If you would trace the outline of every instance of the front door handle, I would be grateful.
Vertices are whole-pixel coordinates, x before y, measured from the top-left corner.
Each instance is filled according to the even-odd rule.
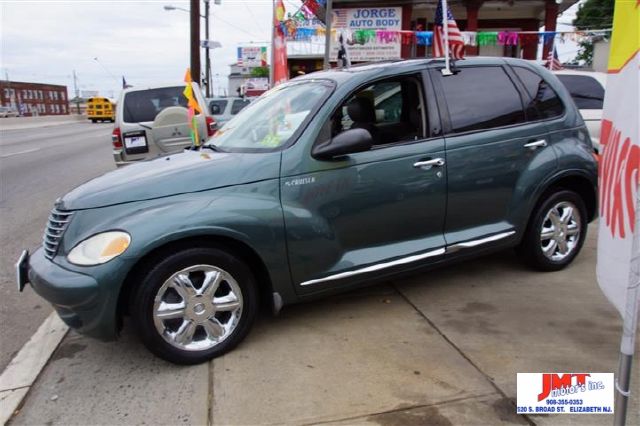
[[[529,149],[534,150],[538,148],[542,148],[547,146],[547,144],[546,140],[542,139],[530,142],[525,144],[524,147]]]
[[[428,170],[432,168],[433,167],[441,167],[445,165],[445,160],[442,158],[435,158],[435,159],[420,161],[414,163],[413,166],[415,168],[420,168],[424,170]]]

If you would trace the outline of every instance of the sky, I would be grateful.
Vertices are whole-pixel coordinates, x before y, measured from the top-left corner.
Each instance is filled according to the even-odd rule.
[[[128,83],[137,86],[181,82],[189,63],[189,13],[180,10],[166,11],[163,6],[170,5],[189,9],[189,1],[161,0],[134,1],[78,0],[0,0],[0,71],[2,80],[8,75],[10,80],[40,82],[66,85],[73,97],[73,70],[77,74],[79,90],[84,91],[98,90],[102,96],[117,97],[122,85],[122,75]],[[226,87],[230,64],[235,62],[237,45],[251,43],[266,44],[270,38],[271,0],[223,0],[220,6],[211,0],[210,39],[221,43],[223,48],[211,50],[214,94],[219,94]],[[558,47],[560,59],[564,61],[574,57],[578,48],[575,44],[567,43]],[[575,6],[558,18],[559,22],[571,22],[575,13]],[[294,11],[301,2],[298,0],[284,0],[287,10]],[[571,28],[560,24],[558,30]],[[201,60],[204,70],[204,53]]]
[[[173,5],[189,10],[189,1],[162,0],[144,1],[56,1],[0,0],[1,51],[0,56],[1,79],[8,73],[10,80],[44,82],[67,85],[71,93],[73,89],[73,69],[77,73],[79,90],[99,90],[103,96],[117,96],[122,85],[121,80],[123,75],[129,85],[145,85],[181,82],[189,65],[189,13],[179,10],[165,11],[163,5]],[[221,42],[223,48],[211,50],[214,86],[226,86],[230,63],[235,62],[238,43],[267,42],[270,38],[271,0],[222,0],[222,5],[215,5],[211,0],[210,39]],[[292,9],[298,1],[287,1]],[[201,60],[204,71],[204,53]]]

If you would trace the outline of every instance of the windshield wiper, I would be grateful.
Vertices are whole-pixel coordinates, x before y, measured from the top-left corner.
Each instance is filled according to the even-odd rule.
[[[213,144],[206,144],[202,145],[203,148],[207,148],[215,152],[225,152],[225,151],[221,149],[221,148]]]

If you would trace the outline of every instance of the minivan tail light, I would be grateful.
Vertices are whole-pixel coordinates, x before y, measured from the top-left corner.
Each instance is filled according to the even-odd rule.
[[[114,128],[114,129],[112,133],[112,144],[114,148],[119,149],[123,147],[121,136],[121,132],[120,128]]]
[[[207,134],[209,137],[213,136],[216,132],[216,125],[215,120],[211,117],[206,117],[206,120]]]

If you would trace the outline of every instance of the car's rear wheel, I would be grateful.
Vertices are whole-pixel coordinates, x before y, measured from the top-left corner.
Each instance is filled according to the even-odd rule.
[[[567,190],[561,190],[549,194],[533,213],[525,235],[518,251],[525,261],[537,269],[545,271],[555,271],[563,268],[570,264],[580,251],[586,237],[587,229],[587,213],[585,205],[582,199],[577,193]]]
[[[258,308],[257,293],[254,279],[248,267],[239,259],[221,250],[213,248],[196,248],[185,250],[159,260],[146,275],[134,293],[132,300],[131,313],[141,339],[150,351],[164,359],[177,364],[197,364],[221,355],[235,347],[247,334],[255,318]]]

